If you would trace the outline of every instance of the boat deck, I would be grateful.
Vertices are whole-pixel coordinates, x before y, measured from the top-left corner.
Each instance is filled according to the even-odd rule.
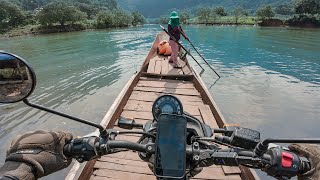
[[[179,58],[178,59],[178,64],[179,68],[174,68],[172,64],[169,61],[170,56],[168,56],[156,55],[156,56],[150,59],[149,65],[147,71],[147,73],[152,74],[171,75],[190,75],[193,73],[187,65],[187,63]]]
[[[163,40],[169,40],[169,36],[164,33],[159,33],[156,38],[144,62],[140,71],[133,76],[119,94],[102,121],[101,125],[107,128],[122,129],[117,126],[117,121],[120,116],[127,118],[133,119],[138,123],[145,123],[149,120],[153,120],[152,111],[152,104],[158,97],[164,94],[170,94],[176,96],[182,102],[184,111],[196,117],[213,128],[224,127],[225,121],[220,111],[200,77],[190,66],[185,57],[178,60],[179,68],[173,68],[172,64],[168,61],[169,57],[165,56],[157,55],[157,45]],[[147,163],[140,159],[137,152],[129,151],[114,154],[110,154],[83,164],[76,163],[70,171],[66,179],[94,180],[107,179],[140,180],[148,180],[157,179],[149,168]],[[240,167],[214,166],[202,169],[202,171],[192,179],[207,180],[221,180],[223,179],[234,180],[242,179],[249,180],[257,179],[248,168]],[[115,140],[137,141],[141,135],[134,134],[130,135],[118,135]]]
[[[153,102],[161,95],[166,94],[170,94],[174,95],[180,99],[183,105],[184,111],[196,117],[213,128],[218,128],[218,125],[212,112],[209,106],[204,103],[200,94],[191,81],[178,80],[162,79],[160,78],[140,77],[129,98],[121,113],[121,116],[132,119],[139,123],[145,123],[153,118],[151,111]],[[128,151],[105,156],[97,160],[93,167],[93,172],[90,178],[91,180],[114,179],[147,180],[156,179],[151,170],[149,169],[148,164],[140,159],[137,152]],[[194,179],[228,179],[237,180],[242,178],[240,176],[241,172],[239,167],[216,166],[212,166],[204,169],[201,173],[194,177]],[[167,62],[168,57],[161,57],[157,56],[151,60],[147,72],[151,74],[161,74],[182,75],[185,73],[191,74],[191,71],[184,61],[178,60],[183,65],[181,69],[174,68],[166,70],[167,65],[172,66]],[[120,135],[115,139],[120,140],[138,141],[140,135]],[[121,130],[121,128],[117,127],[115,122],[115,129]],[[164,64],[166,64],[164,69]]]

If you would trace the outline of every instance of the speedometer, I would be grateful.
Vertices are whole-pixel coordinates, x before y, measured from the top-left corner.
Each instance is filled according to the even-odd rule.
[[[169,114],[173,114],[182,115],[183,113],[183,108],[181,103],[179,99],[171,95],[162,95],[156,99],[152,107],[152,113],[155,120],[157,121],[160,114],[164,113]]]

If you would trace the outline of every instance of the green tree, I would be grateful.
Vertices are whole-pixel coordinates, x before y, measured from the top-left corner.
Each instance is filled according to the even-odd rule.
[[[16,27],[24,23],[25,19],[25,15],[23,11],[16,5],[12,3],[5,0],[0,0],[0,28]]]
[[[235,19],[235,23],[238,24],[239,18],[243,16],[244,14],[245,16],[245,10],[241,7],[236,7],[232,12],[233,15]]]
[[[186,24],[187,24],[187,23],[191,16],[191,14],[190,10],[184,9],[186,10],[182,10],[180,13],[180,19],[181,23]]]
[[[132,16],[131,16],[125,12],[121,10],[115,10],[114,13],[113,26],[116,27],[127,27],[131,25],[132,24],[132,20],[133,20]]]
[[[144,16],[137,11],[135,11],[131,13],[133,19],[132,21],[132,25],[135,26],[139,24],[140,22],[140,24],[144,24],[145,23],[145,19]]]
[[[259,18],[260,19],[264,20],[264,19],[268,18],[266,19],[270,19],[270,18],[275,16],[275,13],[273,11],[271,6],[266,6],[257,10],[256,14]]]
[[[89,19],[96,15],[98,12],[97,7],[96,9],[93,5],[85,3],[76,3],[75,5],[81,12],[85,12],[87,15],[87,16]]]
[[[224,7],[218,7],[214,9],[215,14],[219,15],[220,16],[227,16],[227,12],[226,14]]]
[[[197,10],[198,19],[200,23],[207,23],[205,24],[209,23],[211,13],[211,9],[208,7],[202,7]]]
[[[312,14],[310,15],[320,14],[320,1],[318,0],[299,0],[296,5],[295,8],[295,12],[298,14]]]
[[[96,7],[100,7],[100,10],[107,10],[111,11],[116,10],[118,9],[117,2],[117,0],[94,0],[93,2]]]
[[[39,4],[37,0],[22,0],[21,2],[24,9],[29,10],[33,10],[39,7]]]
[[[275,8],[275,13],[283,15],[292,15],[294,13],[293,8],[290,4],[282,4],[278,6]]]
[[[210,17],[210,21],[213,21],[211,22],[216,23],[218,16],[220,19],[220,14],[217,14],[215,10],[217,9],[213,8],[211,10]]]
[[[113,19],[114,15],[110,12],[112,11],[108,11],[104,12],[101,12],[97,14],[97,28],[102,29],[106,28],[110,28],[113,27]]]
[[[44,26],[52,25],[52,24],[56,23],[60,23],[61,26],[63,26],[67,23],[71,23],[72,24],[79,21],[83,20],[87,17],[85,13],[80,11],[76,8],[72,6],[69,6],[67,3],[63,2],[55,2],[47,5],[38,13],[37,18],[40,24]]]

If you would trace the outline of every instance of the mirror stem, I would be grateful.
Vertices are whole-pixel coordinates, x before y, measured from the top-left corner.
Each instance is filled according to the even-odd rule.
[[[55,114],[60,116],[74,120],[78,122],[82,123],[95,127],[99,129],[101,135],[103,136],[103,135],[105,131],[105,129],[99,124],[98,124],[85,120],[75,117],[50,109],[43,106],[38,105],[30,102],[28,99],[24,99],[23,102],[27,105],[35,108],[38,109]]]

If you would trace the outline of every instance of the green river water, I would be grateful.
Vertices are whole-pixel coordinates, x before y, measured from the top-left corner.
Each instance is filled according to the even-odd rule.
[[[284,28],[266,28],[246,26],[183,26],[190,39],[208,61],[223,77],[213,85],[216,79],[214,74],[195,53],[191,51],[206,69],[202,77],[228,123],[236,123],[249,128],[253,128],[261,132],[263,138],[270,137],[320,137],[320,30],[316,29]],[[20,37],[0,40],[0,49],[14,53],[26,59],[33,67],[37,75],[37,86],[30,99],[35,102],[57,110],[96,122],[100,122],[122,88],[133,74],[138,71],[148,52],[157,32],[162,30],[156,25],[146,25],[142,27],[123,29],[117,29],[101,31],[91,31]],[[85,125],[28,107],[22,103],[6,105],[0,105],[0,141],[2,145],[0,149],[0,162],[4,161],[5,152],[12,138],[16,135],[35,129],[58,130],[67,130],[78,136],[90,133],[96,129]],[[67,169],[62,172],[56,173],[43,179],[61,179],[66,175]],[[201,69],[189,58],[190,62],[197,70]],[[263,179],[269,179],[262,175]]]

